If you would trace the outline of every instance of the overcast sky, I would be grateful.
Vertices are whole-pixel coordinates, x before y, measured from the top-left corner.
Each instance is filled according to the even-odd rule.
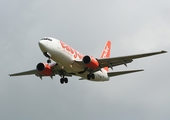
[[[97,0],[50,0],[1,0],[0,9],[0,35],[1,39],[0,46],[1,55],[0,96],[0,119],[5,120],[65,120],[71,119],[72,120],[132,120],[170,120],[170,66],[169,64],[170,60],[169,53],[151,57],[139,59],[134,61],[126,68],[125,66],[115,67],[113,71],[137,69],[146,69],[143,72],[113,77],[109,81],[100,83],[88,81],[79,81],[77,77],[69,78],[69,83],[61,85],[59,81],[60,77],[56,76],[53,80],[47,77],[41,80],[35,76],[13,77],[9,77],[8,74],[27,70],[34,69],[39,62],[46,62],[46,59],[41,52],[38,45],[38,41],[43,37],[48,36],[60,39],[82,53],[99,57],[106,41],[109,39],[112,43],[111,56],[121,56],[149,52],[164,50],[170,51],[170,0],[164,0],[105,0],[101,1]]]

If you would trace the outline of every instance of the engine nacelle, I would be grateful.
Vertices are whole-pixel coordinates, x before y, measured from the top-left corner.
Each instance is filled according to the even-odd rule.
[[[98,62],[94,57],[91,57],[87,55],[83,57],[83,63],[84,63],[86,67],[93,69],[93,70],[98,68],[99,67],[99,63]]]
[[[36,68],[39,72],[41,74],[47,76],[52,76],[52,71],[51,66],[50,66],[46,63],[40,63],[38,64],[37,64]]]

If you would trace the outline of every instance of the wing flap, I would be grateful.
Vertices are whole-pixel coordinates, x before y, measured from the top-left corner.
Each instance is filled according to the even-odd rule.
[[[128,70],[130,71],[125,71],[113,72],[109,72],[108,75],[109,77],[121,75],[126,74],[137,72],[143,71],[145,70]]]

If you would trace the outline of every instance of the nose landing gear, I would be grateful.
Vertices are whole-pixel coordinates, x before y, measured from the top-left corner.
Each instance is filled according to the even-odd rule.
[[[47,63],[51,63],[51,59],[49,58],[47,61]]]
[[[46,52],[42,53],[44,54],[44,56],[48,58],[47,63],[51,63],[51,56]]]

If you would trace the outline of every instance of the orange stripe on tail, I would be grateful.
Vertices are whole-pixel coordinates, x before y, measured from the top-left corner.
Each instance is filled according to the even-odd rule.
[[[110,56],[111,43],[112,42],[108,40],[103,50],[100,58],[109,58]],[[108,67],[104,67],[105,70],[108,71]]]

